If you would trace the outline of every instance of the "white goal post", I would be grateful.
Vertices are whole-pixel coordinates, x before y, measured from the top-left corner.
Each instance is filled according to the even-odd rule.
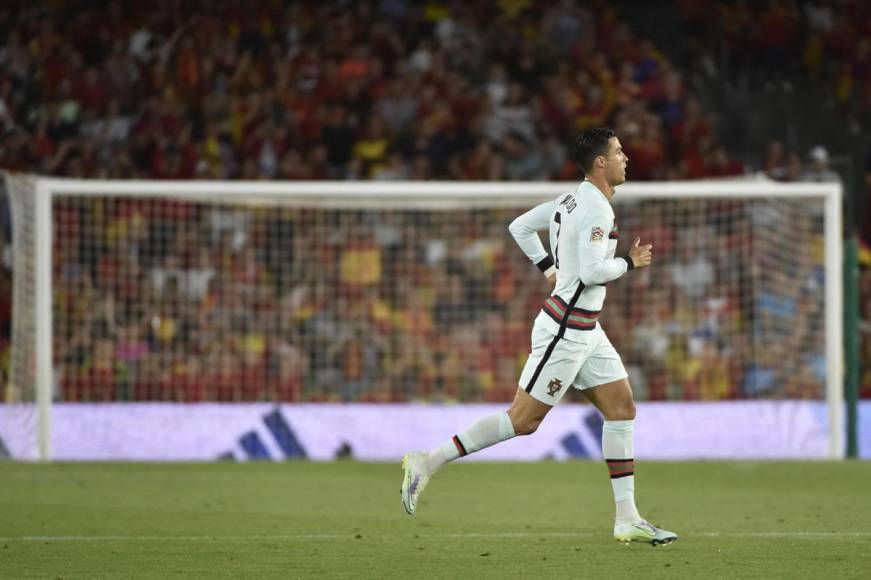
[[[514,183],[424,182],[295,182],[112,181],[33,178],[33,216],[25,216],[19,211],[13,214],[14,228],[23,227],[22,220],[32,219],[35,290],[32,315],[35,331],[32,362],[35,366],[35,396],[37,425],[37,457],[41,460],[51,460],[52,401],[56,386],[53,350],[53,201],[66,198],[103,197],[165,199],[254,207],[273,206],[344,210],[460,210],[529,207],[576,187],[577,183],[555,182]],[[825,388],[821,397],[827,402],[830,443],[829,454],[833,459],[844,457],[843,334],[842,196],[841,185],[834,183],[783,183],[735,180],[723,181],[628,183],[618,189],[614,201],[618,221],[623,205],[651,200],[677,201],[681,200],[771,202],[782,200],[804,204],[817,204],[823,229],[824,287],[821,291],[823,315]],[[783,233],[789,233],[790,223],[780,223]],[[783,247],[777,250],[787,257],[790,248]],[[765,241],[775,247],[782,241]],[[15,311],[15,317],[29,314]],[[9,191],[12,197],[22,192]],[[26,250],[15,247],[16,253]]]

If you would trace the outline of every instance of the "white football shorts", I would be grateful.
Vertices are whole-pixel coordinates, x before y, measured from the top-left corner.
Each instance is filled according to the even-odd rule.
[[[595,329],[581,333],[584,341],[575,341],[559,338],[538,324],[534,324],[531,338],[532,350],[525,364],[519,380],[519,386],[540,402],[553,406],[560,401],[570,386],[580,390],[588,389],[629,377],[620,358],[601,326],[597,323]]]

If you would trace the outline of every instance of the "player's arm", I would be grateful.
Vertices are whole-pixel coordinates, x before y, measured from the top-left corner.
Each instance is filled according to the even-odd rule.
[[[509,231],[526,256],[549,278],[555,275],[555,269],[553,260],[544,247],[537,232],[549,229],[554,202],[548,201],[535,207],[513,220],[509,226]]]
[[[640,239],[636,239],[628,255],[610,259],[606,257],[608,252],[608,235],[613,225],[613,217],[603,212],[591,212],[586,219],[580,221],[579,244],[579,271],[582,282],[587,286],[604,284],[620,277],[628,271],[634,268],[645,267],[649,265],[652,258],[651,245],[640,246]]]

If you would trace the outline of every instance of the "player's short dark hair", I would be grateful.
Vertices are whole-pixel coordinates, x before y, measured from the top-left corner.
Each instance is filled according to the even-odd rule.
[[[606,127],[599,127],[590,129],[580,134],[576,139],[574,147],[574,160],[585,174],[589,174],[592,168],[593,162],[599,155],[606,155],[608,150],[610,138],[616,136],[615,132],[611,129]]]

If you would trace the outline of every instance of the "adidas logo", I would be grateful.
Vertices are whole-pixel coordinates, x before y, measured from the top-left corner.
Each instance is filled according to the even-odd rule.
[[[601,453],[603,418],[597,411],[591,409],[581,421],[581,428],[576,432],[571,432],[560,439],[560,450],[550,455],[558,455],[573,459],[588,458],[601,458]],[[589,449],[595,444],[592,451]]]
[[[245,460],[266,460],[303,459],[307,457],[307,453],[299,441],[290,425],[281,412],[281,408],[277,407],[272,411],[262,417],[263,425],[271,437],[267,443],[256,428],[243,433],[238,439],[238,450],[230,450],[220,455],[216,458],[220,460],[235,461],[240,459],[239,455],[243,455]]]

